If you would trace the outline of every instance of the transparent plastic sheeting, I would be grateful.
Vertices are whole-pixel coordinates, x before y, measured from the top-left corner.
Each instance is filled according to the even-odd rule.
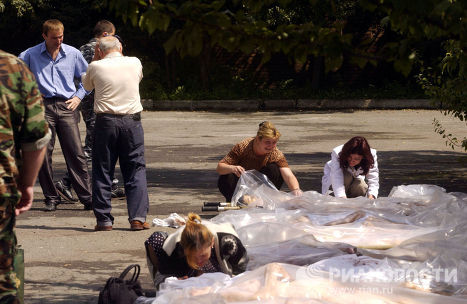
[[[246,246],[250,260],[247,272],[219,285],[194,286],[185,288],[169,287],[163,295],[157,297],[152,303],[244,303],[260,300],[267,303],[325,303],[467,303],[467,193],[448,193],[442,188],[432,185],[411,185],[394,187],[389,196],[372,200],[365,198],[343,199],[325,196],[313,191],[306,192],[300,197],[276,190],[265,176],[255,171],[248,171],[240,178],[232,201],[245,208],[221,213],[211,220],[217,223],[229,222],[234,224],[242,243]],[[361,264],[375,269],[371,271],[360,271]],[[284,279],[274,278],[274,273],[282,274]],[[352,276],[353,271],[361,274]],[[192,278],[195,282],[200,278]]]
[[[362,275],[353,276],[353,281],[344,282],[331,278],[325,268],[330,265],[322,265],[315,270],[308,267],[276,263],[272,263],[230,278],[224,276],[220,278],[218,273],[210,273],[204,274],[197,278],[191,278],[181,282],[177,280],[171,280],[159,294],[156,298],[149,298],[141,297],[134,303],[139,304],[199,303],[207,304],[232,303],[312,303],[405,303],[423,304],[430,303],[466,303],[464,299],[457,297],[447,296],[416,289],[404,282],[388,281],[361,282]],[[351,259],[336,264],[347,268],[358,259],[354,254]],[[389,265],[383,265],[382,271],[388,269]],[[374,277],[379,272],[375,271],[370,274]],[[368,264],[369,258],[364,258]]]
[[[185,219],[176,213],[171,213],[166,219],[162,219],[154,218],[152,222],[153,226],[158,226],[167,227],[178,228],[186,224],[186,223]]]

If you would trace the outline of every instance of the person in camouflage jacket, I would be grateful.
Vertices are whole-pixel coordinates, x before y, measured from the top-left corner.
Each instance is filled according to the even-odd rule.
[[[24,62],[15,56],[0,50],[0,215],[0,278],[0,303],[20,303],[16,295],[20,283],[13,269],[13,263],[16,250],[16,238],[14,230],[16,216],[25,211],[30,209],[33,199],[33,187],[45,153],[46,146],[51,136],[46,122],[44,118],[44,108],[41,95],[34,77]]]

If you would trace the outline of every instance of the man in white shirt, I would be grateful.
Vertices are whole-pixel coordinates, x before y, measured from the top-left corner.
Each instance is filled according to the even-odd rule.
[[[82,77],[83,86],[87,91],[95,89],[95,100],[94,109],[96,116],[94,139],[92,154],[92,193],[93,209],[97,220],[96,231],[108,231],[112,230],[114,219],[111,213],[111,190],[113,173],[118,158],[124,181],[131,230],[142,230],[150,227],[146,220],[149,205],[144,154],[144,134],[141,122],[141,113],[143,109],[140,101],[139,84],[143,76],[141,63],[139,58],[122,56],[122,45],[116,37],[109,36],[98,39],[93,60],[89,65],[86,73]]]

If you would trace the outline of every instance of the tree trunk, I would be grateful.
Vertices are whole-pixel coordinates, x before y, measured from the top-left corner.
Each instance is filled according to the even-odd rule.
[[[170,53],[171,65],[171,75],[172,88],[175,88],[177,85],[176,80],[177,68],[177,64],[176,60],[178,56],[179,57],[177,53],[174,51]]]
[[[171,90],[173,89],[173,84],[171,74],[171,66],[169,62],[169,61],[171,54],[166,54],[164,51],[164,61],[166,73],[166,77],[168,89]]]
[[[312,70],[312,80],[311,85],[313,90],[316,90],[320,88],[320,82],[323,68],[323,64],[324,58],[322,57],[313,57]]]

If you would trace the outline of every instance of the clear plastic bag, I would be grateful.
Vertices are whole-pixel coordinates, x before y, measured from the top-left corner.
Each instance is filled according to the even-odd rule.
[[[153,226],[171,227],[174,228],[178,228],[186,224],[186,220],[182,217],[176,213],[172,213],[165,219],[160,219],[156,218],[152,220]]]
[[[320,274],[306,267],[277,263],[271,263],[239,275],[233,278],[229,282],[214,288],[210,286],[196,288],[192,287],[168,291],[154,299],[151,304],[182,303],[294,303],[353,303],[357,304],[392,303],[418,304],[435,303],[465,303],[466,299],[426,292],[413,288],[409,288],[399,281],[377,281],[370,279],[385,274],[381,271],[392,269],[392,265],[385,261],[380,261],[364,257],[360,258],[352,256],[350,262],[373,263],[369,271],[357,272],[353,280],[342,280]],[[326,265],[319,265],[321,270],[333,270],[333,266],[350,268],[347,259],[340,262],[328,261]],[[141,302],[138,304],[149,304],[149,302]]]
[[[327,258],[353,253],[356,249],[352,245],[341,243],[324,243],[317,241],[312,235],[305,235],[293,239],[285,241],[266,243],[248,246],[248,253],[250,258],[247,269],[252,270],[264,265],[275,262],[287,264],[291,264],[301,266],[312,264]]]
[[[241,175],[238,182],[231,201],[234,205],[245,207],[259,207],[272,210],[276,208],[275,201],[282,200],[288,200],[292,196],[282,192],[278,191],[272,182],[271,183],[265,175],[255,170],[248,170]]]
[[[467,193],[448,193],[442,188],[432,185],[411,185],[394,187],[388,197],[380,197],[374,200],[362,197],[351,199],[336,198],[310,191],[298,197],[276,190],[265,176],[253,171],[247,171],[239,180],[233,202],[248,207],[221,213],[211,220],[217,223],[229,222],[233,224],[250,257],[249,271],[231,279],[229,283],[204,288],[168,290],[161,297],[168,303],[204,303],[379,303],[467,303]],[[336,268],[342,271],[355,271],[347,280],[338,280],[329,276]],[[393,271],[399,275],[387,276]],[[247,205],[244,199],[251,200]]]

